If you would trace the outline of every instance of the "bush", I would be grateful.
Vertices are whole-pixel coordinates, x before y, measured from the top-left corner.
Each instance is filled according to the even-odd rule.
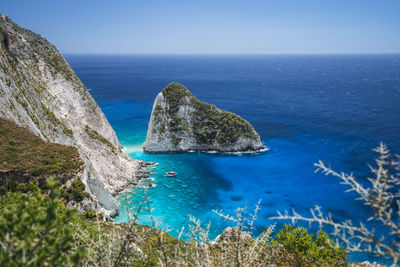
[[[309,234],[305,228],[301,227],[295,228],[291,225],[285,225],[281,232],[277,234],[272,242],[273,246],[283,246],[284,249],[278,258],[278,263],[283,265],[288,264],[291,266],[316,266],[345,265],[347,261],[345,249],[341,248],[335,248],[333,242],[326,233],[319,231],[316,240],[313,234]]]
[[[33,190],[33,194],[27,195],[18,192],[16,193],[10,192],[0,198],[0,266],[55,266],[76,265],[85,254],[84,248],[74,248],[74,244],[73,235],[75,230],[70,221],[76,211],[66,209],[63,204],[59,202],[59,192],[54,189],[55,183],[49,179],[48,186],[52,189],[48,195],[43,195],[37,186],[32,185]]]
[[[3,195],[7,194],[9,192],[17,192],[26,193],[32,190],[32,188],[31,184],[25,184],[16,182],[16,181],[11,180],[9,181],[0,186],[0,196]],[[34,183],[35,185],[38,183]]]
[[[82,214],[85,219],[92,220],[96,219],[103,220],[104,217],[104,213],[97,213],[96,210],[88,210],[82,213]]]
[[[75,179],[67,189],[63,189],[61,195],[62,193],[62,197],[68,201],[74,200],[77,202],[81,202],[84,198],[88,196],[86,192],[84,192],[86,187],[84,183],[79,179]]]

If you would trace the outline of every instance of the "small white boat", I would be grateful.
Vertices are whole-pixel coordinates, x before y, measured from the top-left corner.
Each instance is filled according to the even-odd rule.
[[[168,171],[170,172],[166,172],[166,175],[170,177],[173,177],[177,175],[177,173],[173,171]]]
[[[147,188],[155,188],[156,186],[156,184],[151,183],[147,185]]]

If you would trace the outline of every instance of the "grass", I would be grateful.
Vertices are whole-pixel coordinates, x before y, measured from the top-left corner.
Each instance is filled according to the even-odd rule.
[[[33,134],[27,129],[16,125],[16,124],[4,118],[0,118],[0,170],[7,171],[17,171],[33,177],[42,177],[55,175],[75,174],[83,169],[83,163],[76,148],[69,146],[46,142]]]
[[[103,136],[98,133],[98,132],[91,128],[87,125],[86,124],[85,131],[92,139],[93,139],[97,140],[106,145],[113,151],[111,152],[115,152],[116,149],[114,145],[107,139]]]
[[[64,133],[68,136],[72,138],[73,136],[73,131],[66,126],[62,121],[57,118],[53,112],[49,110],[46,106],[42,104],[42,106],[41,106],[45,113],[48,118],[53,125],[60,125],[62,128]]]

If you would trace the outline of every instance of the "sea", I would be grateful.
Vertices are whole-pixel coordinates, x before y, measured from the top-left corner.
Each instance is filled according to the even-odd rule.
[[[377,154],[372,150],[383,141],[394,153],[400,153],[400,55],[66,55],[67,60],[101,108],[115,131],[126,153],[132,158],[159,163],[150,170],[152,181],[146,181],[120,196],[121,210],[116,222],[128,222],[128,213],[134,212],[144,197],[148,198],[156,226],[177,237],[183,228],[182,239],[188,238],[191,217],[200,220],[204,227],[210,226],[210,239],[214,238],[226,228],[236,224],[217,215],[216,211],[235,217],[237,208],[245,207],[249,221],[259,200],[259,209],[252,233],[255,237],[268,227],[274,226],[277,233],[287,221],[272,219],[277,213],[294,210],[301,215],[310,216],[310,208],[319,205],[325,214],[331,213],[336,222],[351,219],[355,225],[371,216],[371,211],[357,197],[356,192],[346,192],[349,188],[336,177],[317,172],[314,164],[320,160],[338,172],[353,173],[362,184],[368,185],[368,179],[371,175],[368,164],[373,165]],[[223,154],[213,153],[145,154],[142,149],[155,96],[170,82],[181,82],[199,99],[240,115],[251,123],[259,134],[268,151],[256,153]],[[149,211],[143,208],[137,223],[153,225]],[[372,260],[384,261],[365,254],[351,253],[351,261]],[[177,172],[177,176],[169,177],[164,174],[169,171]],[[156,187],[143,191],[147,183],[152,183]],[[312,225],[310,231],[316,233],[318,225]],[[385,230],[379,226],[372,224],[380,232]],[[299,221],[298,226],[310,226]]]

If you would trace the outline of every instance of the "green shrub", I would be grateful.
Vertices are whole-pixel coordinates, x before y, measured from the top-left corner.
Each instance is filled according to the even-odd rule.
[[[87,210],[89,211],[86,211],[83,213],[85,218],[89,219],[89,220],[97,218],[96,211],[92,210]]]
[[[326,233],[321,231],[320,230],[315,240],[313,234],[309,234],[305,228],[301,227],[294,228],[292,225],[285,225],[281,232],[277,234],[275,238],[271,243],[275,246],[283,246],[284,249],[278,259],[278,263],[283,265],[288,264],[291,266],[326,266],[337,265],[341,266],[347,264],[346,251],[342,248],[336,248],[333,243],[333,242]]]
[[[10,180],[0,186],[0,196],[4,195],[8,192],[17,192],[26,193],[32,191],[32,187],[31,184],[25,184],[19,183],[13,180]]]
[[[62,193],[62,197],[68,201],[74,200],[77,202],[81,202],[84,198],[88,196],[89,195],[85,192],[84,192],[86,187],[84,183],[79,179],[75,179],[67,189],[63,189],[61,195]]]
[[[55,181],[49,180],[48,185],[51,190],[48,195],[43,195],[38,187],[33,185],[33,194],[27,195],[19,192],[17,193],[10,192],[0,198],[0,238],[1,242],[0,251],[0,266],[54,266],[77,265],[85,254],[85,249],[81,248],[74,248],[74,244],[73,235],[75,230],[71,223],[70,219],[74,216],[75,211],[66,208],[59,200],[59,193],[55,188]]]
[[[99,219],[99,220],[103,220],[104,216],[104,213],[98,213],[94,210],[88,210],[82,213],[83,218],[90,220]]]
[[[73,197],[73,199],[79,202],[83,200],[85,197],[84,191],[85,189],[85,184],[79,179],[75,179],[71,184],[69,188],[69,190]]]

